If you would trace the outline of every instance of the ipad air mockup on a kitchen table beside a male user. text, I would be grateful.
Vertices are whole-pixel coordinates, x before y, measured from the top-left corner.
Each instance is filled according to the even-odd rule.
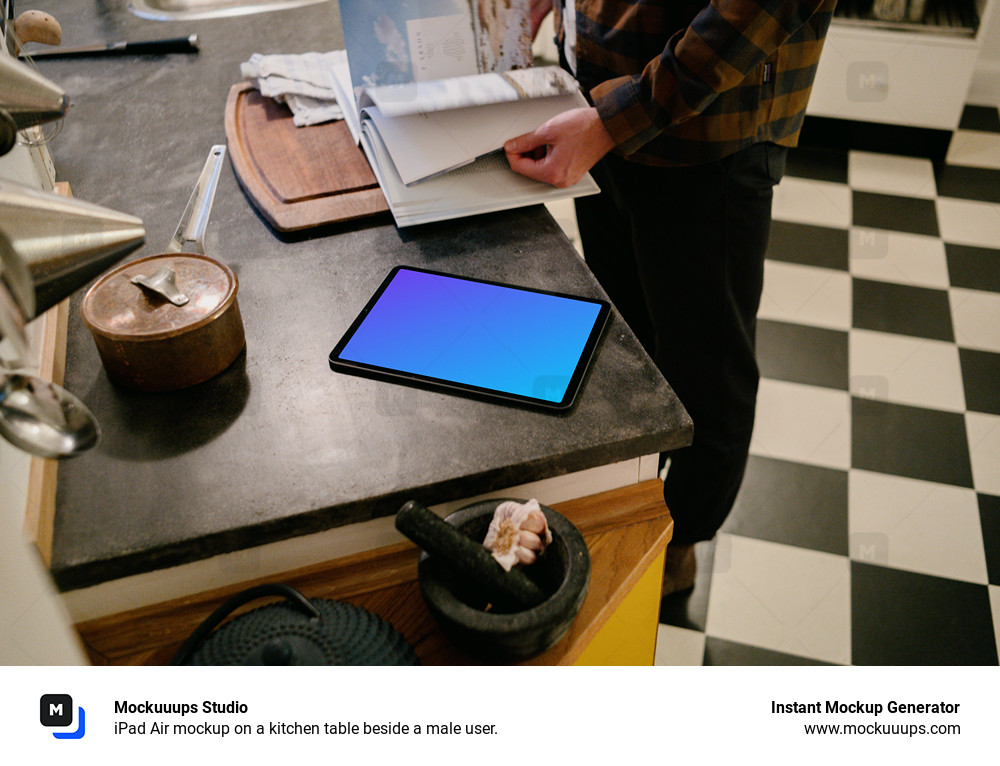
[[[552,410],[566,410],[571,407],[609,315],[610,303],[600,300],[407,267],[397,266],[392,270],[330,354],[330,365],[333,370],[492,400]]]

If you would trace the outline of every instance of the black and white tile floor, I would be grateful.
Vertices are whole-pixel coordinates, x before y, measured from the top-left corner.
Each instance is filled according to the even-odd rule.
[[[699,573],[695,591],[663,600],[656,664],[997,664],[1000,641],[1000,118],[995,108],[968,107],[944,162],[898,155],[802,148],[790,155],[788,173],[774,195],[774,222],[758,328],[759,360],[763,377],[748,472],[733,513],[715,540],[697,546]]]

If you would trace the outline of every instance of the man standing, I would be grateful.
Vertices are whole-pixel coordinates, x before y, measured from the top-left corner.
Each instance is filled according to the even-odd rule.
[[[594,106],[567,111],[504,146],[512,169],[528,177],[562,187],[573,185],[590,170],[603,193],[576,200],[578,224],[588,265],[692,416],[695,434],[691,446],[671,453],[663,495],[676,523],[664,573],[664,595],[692,587],[695,573],[694,542],[712,539],[731,509],[746,469],[759,377],[754,351],[755,328],[771,214],[772,187],[781,180],[787,147],[796,145],[822,46],[837,0],[658,0],[568,0],[555,11],[562,62],[578,79]],[[551,8],[552,0],[531,0],[534,31]]]

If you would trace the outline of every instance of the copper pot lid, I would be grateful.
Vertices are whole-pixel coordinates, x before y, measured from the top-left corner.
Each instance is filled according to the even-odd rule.
[[[167,253],[138,259],[114,269],[92,286],[83,299],[82,313],[85,324],[94,332],[116,340],[155,340],[180,335],[212,322],[226,311],[236,299],[238,284],[236,276],[229,267],[204,255],[189,253]]]

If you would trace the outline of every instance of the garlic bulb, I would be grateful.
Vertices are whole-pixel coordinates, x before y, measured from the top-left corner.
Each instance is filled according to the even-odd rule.
[[[552,535],[543,512],[535,498],[523,504],[512,501],[506,501],[498,505],[491,522],[483,545],[491,551],[492,556],[507,572],[517,563],[532,564],[552,540]]]

